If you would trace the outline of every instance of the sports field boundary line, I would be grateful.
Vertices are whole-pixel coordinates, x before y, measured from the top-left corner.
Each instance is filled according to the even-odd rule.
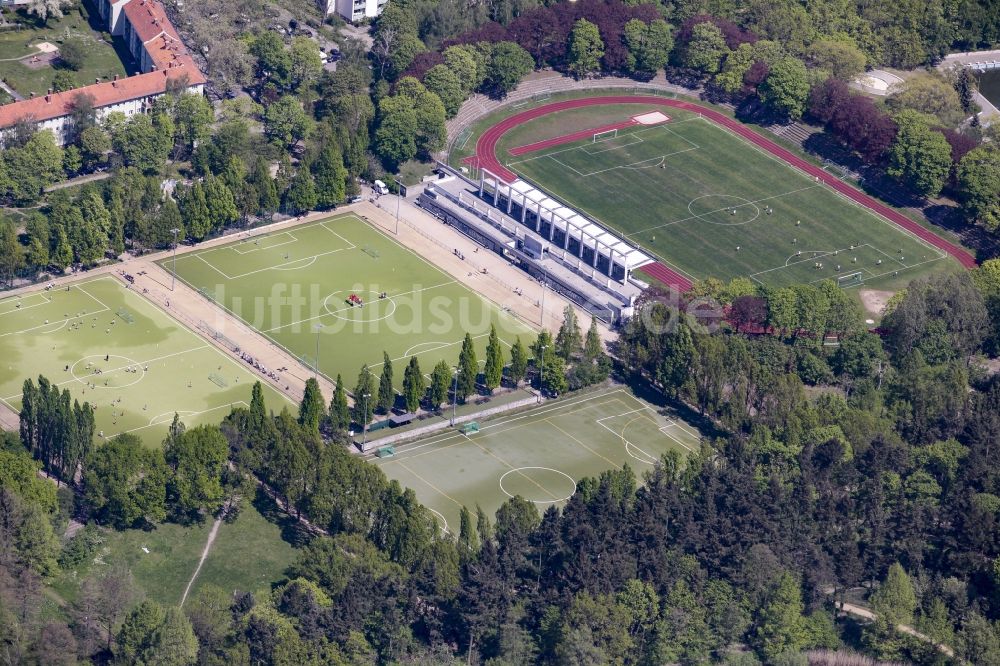
[[[626,390],[620,388],[613,391],[583,397],[571,402],[559,403],[546,407],[526,409],[524,413],[505,418],[500,422],[489,422],[481,427],[480,432],[532,416],[548,413],[553,410],[576,406],[581,403],[601,398],[609,398],[621,401],[615,395]],[[453,431],[447,431],[436,435],[431,435],[423,442],[414,446],[400,445],[405,447],[398,455],[405,456],[406,453],[437,444],[442,444],[455,438],[460,439],[460,435]],[[393,459],[388,459],[385,464],[391,463]],[[573,409],[567,413],[573,413]]]
[[[460,283],[467,292],[477,297],[486,305],[496,311],[499,317],[507,315],[526,329],[525,334],[534,333],[538,330],[519,317],[507,311],[499,304],[493,301],[434,264],[426,258],[389,235],[388,231],[358,213],[352,211],[339,214],[335,213],[303,224],[312,225],[333,220],[353,220],[366,229],[371,229],[415,257],[423,264],[444,277]],[[314,368],[307,368],[302,362],[302,355],[296,353],[270,335],[257,328],[230,309],[228,305],[209,297],[187,279],[178,273],[176,279],[193,291],[197,296],[218,307],[226,314],[247,328],[251,335],[258,335],[293,359],[307,374],[312,374]],[[170,257],[166,255],[153,263],[170,275],[174,274],[164,265],[170,261]],[[239,241],[235,238],[226,243],[210,249],[219,249]],[[320,369],[319,374],[333,385],[334,380]],[[277,391],[294,405],[294,401],[281,390]],[[225,354],[228,358],[232,359],[229,354]],[[194,252],[184,256],[199,253]],[[205,337],[195,332],[200,337]]]
[[[971,269],[978,265],[975,258],[964,248],[938,235],[884,203],[850,184],[840,180],[775,142],[734,119],[714,109],[690,101],[651,96],[633,95],[594,96],[564,100],[529,109],[507,117],[485,130],[477,139],[475,155],[480,168],[486,168],[509,183],[517,176],[504,166],[498,158],[496,149],[500,138],[518,124],[559,111],[582,107],[633,103],[682,109],[702,116],[749,144],[757,146],[799,173],[825,184],[835,191],[869,210],[872,214],[892,224],[897,228],[952,256],[966,268]]]
[[[40,296],[45,300],[41,303],[39,303],[25,307],[16,307],[12,310],[0,313],[0,317],[2,317],[26,311],[34,308],[43,306],[52,303],[52,299],[40,293],[37,292],[29,294],[29,296]],[[4,299],[5,300],[14,300],[15,302],[18,300],[16,296],[12,296]]]

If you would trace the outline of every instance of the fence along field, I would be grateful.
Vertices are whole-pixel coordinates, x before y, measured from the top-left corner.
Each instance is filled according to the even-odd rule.
[[[481,422],[478,432],[466,434],[456,429],[396,448],[395,455],[373,461],[391,478],[414,490],[421,502],[437,515],[444,529],[457,533],[461,507],[465,505],[474,511],[477,504],[491,516],[510,496],[519,495],[534,503],[541,514],[549,505],[563,503],[575,490],[577,480],[628,464],[640,480],[667,451],[676,451],[683,458],[699,449],[700,433],[672,413],[637,398],[624,388],[612,387],[570,396],[522,413]]]
[[[385,350],[394,361],[398,388],[404,363],[412,354],[418,357],[425,375],[442,359],[455,364],[466,331],[473,337],[482,364],[491,323],[496,326],[501,340],[509,346],[518,335],[526,345],[533,341],[536,333],[531,327],[465,287],[460,281],[432,265],[354,215],[341,215],[257,237],[245,237],[228,244],[176,257],[178,277],[302,360],[307,367],[317,366],[329,378],[341,373],[351,389],[363,363],[379,374]],[[159,262],[166,270],[173,271],[172,257]]]
[[[942,268],[945,254],[902,229],[841,197],[838,193],[694,113],[671,108],[671,121],[663,125],[624,127],[609,136],[594,137],[514,157],[509,152],[518,146],[518,136],[539,137],[529,128],[533,122],[546,122],[550,128],[560,113],[533,121],[503,137],[497,152],[508,168],[599,220],[622,231],[627,238],[647,248],[685,272],[699,278],[749,276],[760,284],[777,287],[861,273],[864,285],[888,288],[902,286],[915,277]],[[594,127],[608,120],[606,112],[595,119]],[[574,123],[581,123],[580,109],[575,109]]]

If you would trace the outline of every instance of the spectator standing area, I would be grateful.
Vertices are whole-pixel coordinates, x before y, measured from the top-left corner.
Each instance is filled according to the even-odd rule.
[[[422,504],[438,515],[444,529],[457,534],[462,505],[474,511],[477,504],[490,516],[510,497],[519,496],[533,502],[542,514],[550,505],[561,505],[576,491],[576,482],[585,477],[598,477],[603,471],[628,465],[640,480],[666,452],[675,451],[683,458],[699,449],[700,433],[669,410],[652,406],[622,387],[610,387],[549,402],[532,410],[479,423],[478,431],[464,426],[395,449],[392,455],[374,460],[387,476],[414,490]]]
[[[241,238],[230,243],[176,257],[177,277],[299,359],[305,365],[333,379],[340,372],[351,390],[363,363],[379,375],[385,351],[396,364],[394,380],[398,391],[407,358],[417,355],[423,372],[428,375],[439,360],[455,365],[465,333],[471,334],[482,366],[491,324],[508,348],[519,335],[525,345],[534,341],[536,333],[529,325],[479,295],[355,215],[351,214],[328,218],[261,236]],[[173,271],[173,258],[165,258],[158,263],[167,271]]]
[[[606,96],[553,102],[511,115],[485,128],[476,140],[474,156],[464,162],[489,171],[484,194],[491,201],[495,194],[505,208],[508,195],[513,198],[513,216],[520,218],[517,178],[525,179],[662,260],[642,269],[654,278],[663,273],[693,278],[749,276],[762,285],[779,287],[831,278],[844,286],[864,285],[892,290],[923,274],[953,266],[949,254],[964,266],[976,265],[969,254],[904,216],[715,110],[679,100],[640,96]],[[636,120],[658,110],[668,112],[669,121],[650,125]]]
[[[234,406],[248,406],[254,373],[223,353],[110,276],[0,299],[0,401],[19,412],[23,381],[41,374],[80,401],[96,406],[96,431],[108,438],[127,431],[141,437],[148,446],[159,446],[176,412],[187,426],[220,422]],[[265,383],[264,388],[267,403],[277,410],[287,400]]]

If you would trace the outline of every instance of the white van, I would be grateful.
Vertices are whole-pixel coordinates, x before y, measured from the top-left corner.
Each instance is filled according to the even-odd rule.
[[[380,195],[384,195],[389,193],[389,189],[383,181],[379,180],[374,181],[373,189]]]

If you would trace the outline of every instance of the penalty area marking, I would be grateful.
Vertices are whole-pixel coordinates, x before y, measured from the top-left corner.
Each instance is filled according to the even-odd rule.
[[[504,486],[504,478],[513,473],[516,473],[538,486],[545,492],[553,495],[550,491],[526,474],[524,470],[540,470],[554,473],[563,477],[569,481],[572,486],[572,491],[563,497],[550,500],[540,500],[528,499],[535,504],[552,504],[565,501],[571,498],[576,491],[576,482],[567,474],[559,470],[547,467],[533,466],[527,466],[525,467],[513,468],[501,475],[499,481],[500,489],[509,497],[513,498],[516,495],[510,493]]]
[[[450,534],[448,527],[448,522],[444,516],[444,515],[432,508],[426,507],[427,509],[442,521],[442,526],[438,528],[445,534]]]

